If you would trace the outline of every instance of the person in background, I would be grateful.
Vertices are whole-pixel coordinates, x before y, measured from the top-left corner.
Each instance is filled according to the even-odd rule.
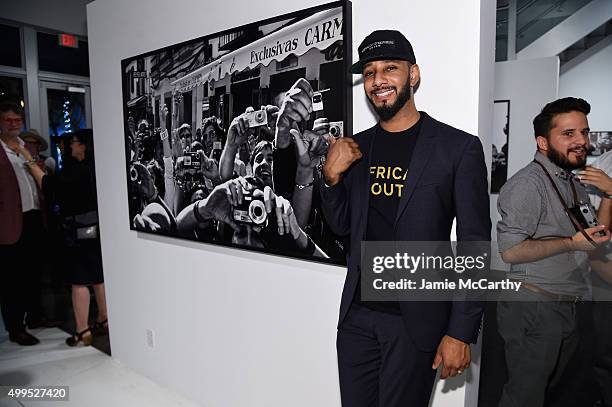
[[[202,130],[202,137],[201,142],[204,146],[204,150],[207,156],[213,157],[213,150],[215,150],[215,142],[223,148],[226,144],[226,133],[224,129],[220,126],[218,118],[216,116],[212,116],[207,118],[203,121]],[[220,157],[216,157],[219,161]]]
[[[600,407],[612,407],[612,326],[610,322],[612,318],[612,273],[609,268],[612,261],[612,246],[608,245],[601,253],[600,259],[592,261],[592,271],[591,276],[593,288],[593,297],[592,312],[594,348],[595,358],[593,369],[594,377],[599,389]],[[612,151],[608,151],[597,158],[591,165],[587,166],[576,174],[582,183],[588,186],[589,197],[593,205],[598,211],[598,221],[610,228],[612,224],[612,178]]]
[[[23,132],[18,136],[24,141],[26,147],[43,171],[47,173],[51,173],[55,172],[56,166],[56,162],[52,157],[48,157],[42,154],[42,152],[48,149],[49,145],[47,141],[42,137],[40,135],[38,131],[34,129],[30,129]]]
[[[604,225],[584,228],[574,213],[591,209],[587,192],[583,184],[588,177],[583,175],[578,182],[572,171],[585,167],[589,142],[589,126],[587,116],[590,111],[590,104],[583,99],[568,97],[549,102],[533,120],[534,135],[537,149],[533,160],[509,179],[501,189],[497,204],[501,219],[497,224],[498,245],[503,261],[511,266],[507,277],[522,283],[518,292],[503,292],[497,305],[497,318],[499,333],[503,339],[508,376],[502,392],[499,407],[539,407],[547,405],[547,401],[553,394],[551,390],[558,386],[579,343],[577,303],[589,296],[588,262],[596,252],[610,240],[610,230]],[[609,208],[610,201],[604,204]]]
[[[41,236],[43,229],[40,196],[36,183],[25,167],[26,159],[19,151],[26,151],[24,142],[18,137],[23,127],[23,111],[19,106],[10,104],[0,104],[0,203],[0,217],[1,221],[0,234],[0,257],[2,264],[2,272],[0,272],[0,283],[1,309],[3,320],[11,341],[23,346],[37,345],[40,341],[25,330],[24,317],[32,315],[32,304],[36,303],[32,282],[37,280],[40,267],[40,257],[31,255],[41,246]]]
[[[55,320],[50,316],[59,316],[62,312],[58,306],[59,302],[57,294],[61,291],[61,279],[54,271],[52,249],[55,242],[51,241],[51,230],[54,226],[53,199],[49,197],[44,197],[45,199],[40,202],[44,205],[41,209],[44,227],[41,238],[47,243],[39,249],[40,258],[49,259],[41,265],[41,269],[37,276],[39,281],[32,281],[33,292],[35,305],[33,315],[29,315],[26,319],[28,328],[53,327],[60,325],[60,321]],[[28,129],[19,135],[25,144],[25,148],[29,151],[32,157],[46,174],[53,174],[56,169],[56,161],[51,157],[47,157],[41,153],[49,148],[49,143],[34,129]]]
[[[93,330],[106,329],[108,325],[104,283],[102,269],[98,223],[93,143],[92,130],[84,129],[73,133],[70,148],[74,163],[57,175],[46,175],[32,158],[28,150],[23,147],[17,150],[26,160],[27,167],[38,184],[46,194],[55,194],[60,204],[66,250],[66,255],[70,260],[73,310],[76,324],[76,333],[65,340],[68,346],[90,345],[92,341],[92,329],[88,324],[90,295],[88,286],[93,286],[99,313]]]

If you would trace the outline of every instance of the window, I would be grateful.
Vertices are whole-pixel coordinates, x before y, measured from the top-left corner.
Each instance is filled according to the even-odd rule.
[[[20,78],[4,76],[0,76],[0,102],[5,102],[20,105],[18,106],[24,107],[24,97],[23,80]]]
[[[298,58],[295,54],[291,54],[281,61],[277,61],[276,66],[276,71],[280,71],[286,69],[296,67],[298,64]]]
[[[20,29],[17,27],[9,26],[0,24],[0,38],[3,38],[0,42],[0,65],[15,67],[22,67],[21,52]]]

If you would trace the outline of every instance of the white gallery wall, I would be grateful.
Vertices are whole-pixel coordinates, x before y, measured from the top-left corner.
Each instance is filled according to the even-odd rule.
[[[559,79],[559,97],[565,97],[569,96],[585,98],[591,105],[591,112],[588,117],[590,128],[594,131],[612,131],[612,36],[609,36],[598,44],[564,66]]]
[[[103,257],[114,359],[208,407],[240,406],[340,406],[336,364],[335,339],[338,308],[345,272],[343,268],[138,233],[129,230],[122,118],[121,59],[261,19],[313,6],[310,0],[283,2],[271,0],[222,2],[143,0],[97,0],[88,6],[88,31],[90,55],[93,119],[96,146],[98,190]],[[371,31],[378,28],[398,28],[412,40],[422,74],[422,83],[416,97],[417,106],[437,118],[481,137],[489,158],[493,86],[495,3],[487,0],[462,2],[436,0],[425,2],[390,0],[376,6],[368,0],[353,1],[353,49]],[[453,406],[474,405],[478,375],[472,374],[467,385],[463,380],[438,383],[433,407]],[[354,91],[354,130],[360,131],[374,123],[360,85]],[[147,329],[152,332],[152,346],[147,345]]]
[[[516,60],[495,63],[495,100],[510,100],[510,112],[508,152],[508,179],[532,160],[536,150],[532,121],[545,105],[557,98],[559,83],[559,60],[557,56],[553,57]],[[500,217],[497,211],[497,194],[491,194],[491,214],[493,231],[492,238],[496,240],[495,226]]]

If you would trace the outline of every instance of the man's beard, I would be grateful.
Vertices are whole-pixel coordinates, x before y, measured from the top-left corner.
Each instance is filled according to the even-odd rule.
[[[382,106],[376,106],[368,94],[368,99],[370,103],[382,121],[387,121],[394,117],[399,111],[410,99],[410,87],[407,81],[399,91],[396,100],[393,104],[384,103]]]
[[[584,167],[586,164],[586,153],[584,159],[580,160],[576,163],[572,163],[567,156],[563,156],[560,151],[556,149],[549,144],[549,148],[547,158],[553,163],[559,167],[569,172]],[[568,150],[571,151],[576,149],[576,148]],[[585,151],[587,149],[583,148]]]

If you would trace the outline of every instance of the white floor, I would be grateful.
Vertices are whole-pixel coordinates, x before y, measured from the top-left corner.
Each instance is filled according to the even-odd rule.
[[[65,345],[66,333],[58,329],[39,329],[31,332],[42,341],[38,345],[29,347],[19,346],[4,339],[0,344],[0,385],[39,386],[69,386],[69,402],[64,402],[11,400],[7,398],[0,398],[1,407],[85,406],[90,407],[121,407],[125,406],[134,407],[146,406],[151,407],[164,406],[194,407],[198,405],[132,371],[118,362],[92,347],[83,347],[71,348]]]

